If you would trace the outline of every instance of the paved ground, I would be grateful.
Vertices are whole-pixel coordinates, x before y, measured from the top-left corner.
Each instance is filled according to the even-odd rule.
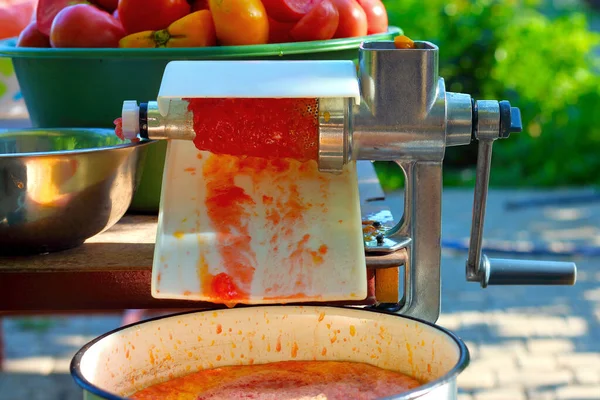
[[[462,400],[600,400],[600,258],[581,257],[577,259],[579,269],[578,284],[574,287],[491,287],[484,290],[476,284],[467,284],[464,279],[464,252],[445,252],[443,259],[443,314],[438,323],[458,333],[467,343],[472,353],[472,364],[459,378]],[[84,316],[65,318],[11,318],[4,321],[7,357],[6,372],[0,375],[0,400],[24,399],[71,400],[80,399],[81,395],[68,374],[68,364],[74,352],[88,340],[119,325],[119,316]],[[547,244],[573,243],[600,246],[600,199],[596,202],[507,211],[504,207],[507,201],[531,197],[550,198],[558,193],[493,192],[490,196],[485,237],[522,242],[541,241]],[[444,226],[443,235],[445,239],[460,239],[468,237],[472,196],[471,191],[446,191],[444,201]]]

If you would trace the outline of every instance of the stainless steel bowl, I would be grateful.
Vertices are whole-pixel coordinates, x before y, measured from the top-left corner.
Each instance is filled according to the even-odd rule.
[[[126,213],[142,173],[140,166],[145,156],[148,142],[133,144],[122,141],[109,129],[70,129],[57,129],[0,130],[0,254],[35,254],[58,251],[81,245],[85,240],[113,226]]]

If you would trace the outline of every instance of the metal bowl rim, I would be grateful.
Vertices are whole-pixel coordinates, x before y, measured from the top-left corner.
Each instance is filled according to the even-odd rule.
[[[393,400],[397,399],[408,400],[412,400],[417,399],[429,392],[450,382],[454,379],[469,365],[470,359],[470,353],[465,343],[455,334],[449,330],[436,324],[413,317],[394,313],[389,311],[366,308],[360,309],[356,307],[356,311],[371,312],[378,313],[411,320],[417,322],[424,324],[447,335],[457,346],[459,350],[459,358],[454,367],[446,374],[442,377],[396,396],[395,395],[379,399],[380,400]],[[74,356],[70,364],[70,372],[76,382],[82,389],[107,400],[126,400],[125,398],[114,395],[98,387],[87,380],[80,371],[81,360],[87,351],[95,344],[107,337],[132,327],[159,320],[176,317],[189,314],[209,312],[217,310],[228,310],[225,307],[218,306],[207,309],[188,311],[152,318],[139,322],[120,327],[110,331],[94,339],[83,346]],[[242,306],[235,309],[249,308],[287,307],[284,305],[278,304],[274,305]],[[316,307],[334,309],[348,309],[348,307],[342,306],[330,306],[325,305]]]
[[[33,158],[41,158],[68,155],[70,156],[82,154],[86,154],[99,152],[140,147],[156,142],[156,140],[143,139],[135,143],[124,143],[110,146],[98,147],[93,147],[78,149],[53,151],[33,152],[11,153],[0,153],[0,159]],[[101,130],[108,131],[112,130],[109,128],[81,128],[73,127],[71,128],[34,128],[12,129],[0,130],[0,138],[4,135],[12,135],[27,132],[33,132],[31,133],[49,131],[64,132],[87,131],[92,132]]]

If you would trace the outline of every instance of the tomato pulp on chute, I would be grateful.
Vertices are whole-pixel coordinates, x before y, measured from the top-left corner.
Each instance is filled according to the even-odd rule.
[[[294,193],[294,182],[299,172],[291,163],[306,165],[301,172],[307,174],[317,170],[319,127],[318,99],[264,99],[258,98],[224,99],[188,98],[188,111],[192,113],[195,136],[194,143],[198,150],[212,152],[203,169],[203,177],[206,188],[204,206],[211,221],[221,228],[218,246],[226,272],[214,276],[208,272],[208,265],[201,263],[198,272],[203,283],[203,290],[214,298],[229,305],[248,298],[256,262],[251,243],[252,232],[248,226],[252,208],[258,206],[244,189],[236,184],[235,178],[241,174],[245,174],[258,182],[262,180],[277,181],[289,186]],[[263,205],[280,217],[270,223],[281,223],[282,227],[293,226],[302,218],[304,204],[292,193],[289,201],[279,206],[270,203],[273,199],[263,197]],[[311,249],[304,249],[306,243],[298,243],[299,249],[294,256],[299,259],[310,253]],[[278,250],[275,238],[274,251]]]
[[[242,98],[209,99],[205,98],[188,99],[188,110],[193,113],[193,123],[195,134],[194,143],[199,150],[209,151],[215,154],[227,154],[235,156],[247,156],[274,159],[290,158],[301,162],[318,159],[318,137],[319,133],[318,100],[301,98],[282,99],[260,98],[250,99]]]

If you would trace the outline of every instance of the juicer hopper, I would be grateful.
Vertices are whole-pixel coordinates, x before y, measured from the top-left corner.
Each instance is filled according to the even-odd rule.
[[[398,50],[392,42],[365,42],[360,46],[358,76],[352,61],[175,61],[167,66],[158,98],[147,103],[125,102],[123,109],[123,134],[129,138],[170,139],[165,171],[154,262],[153,289],[162,276],[157,275],[168,254],[176,255],[175,261],[180,271],[192,271],[197,267],[181,254],[197,251],[199,240],[193,240],[182,246],[171,239],[173,233],[165,222],[182,206],[191,212],[194,206],[191,202],[172,203],[173,199],[190,188],[191,179],[181,182],[171,171],[185,167],[183,160],[198,163],[197,150],[191,142],[196,134],[186,98],[313,98],[318,100],[318,173],[338,183],[340,179],[354,181],[355,160],[395,161],[405,173],[404,214],[394,227],[375,240],[362,241],[356,209],[358,203],[351,192],[338,198],[346,202],[351,221],[343,230],[330,230],[323,236],[334,235],[352,242],[346,261],[364,268],[390,268],[384,260],[393,253],[404,267],[403,298],[396,304],[378,304],[399,313],[431,321],[437,320],[440,310],[440,291],[442,166],[446,147],[464,145],[478,140],[478,159],[469,254],[466,263],[466,280],[482,285],[573,285],[576,279],[576,268],[573,263],[559,262],[492,259],[482,253],[483,226],[493,143],[522,130],[520,112],[507,101],[475,100],[468,94],[446,92],[443,78],[438,77],[438,48],[429,42],[415,42],[415,48]],[[330,275],[344,274],[346,288],[336,296],[325,296],[321,301],[352,300],[364,294],[364,272],[353,269],[345,270],[341,262]],[[180,280],[195,279],[191,273],[178,276]],[[350,286],[347,278],[362,281]],[[360,245],[360,254],[351,251]],[[347,181],[338,187],[350,187]],[[265,302],[255,299],[248,303]],[[195,182],[203,182],[197,175]]]

